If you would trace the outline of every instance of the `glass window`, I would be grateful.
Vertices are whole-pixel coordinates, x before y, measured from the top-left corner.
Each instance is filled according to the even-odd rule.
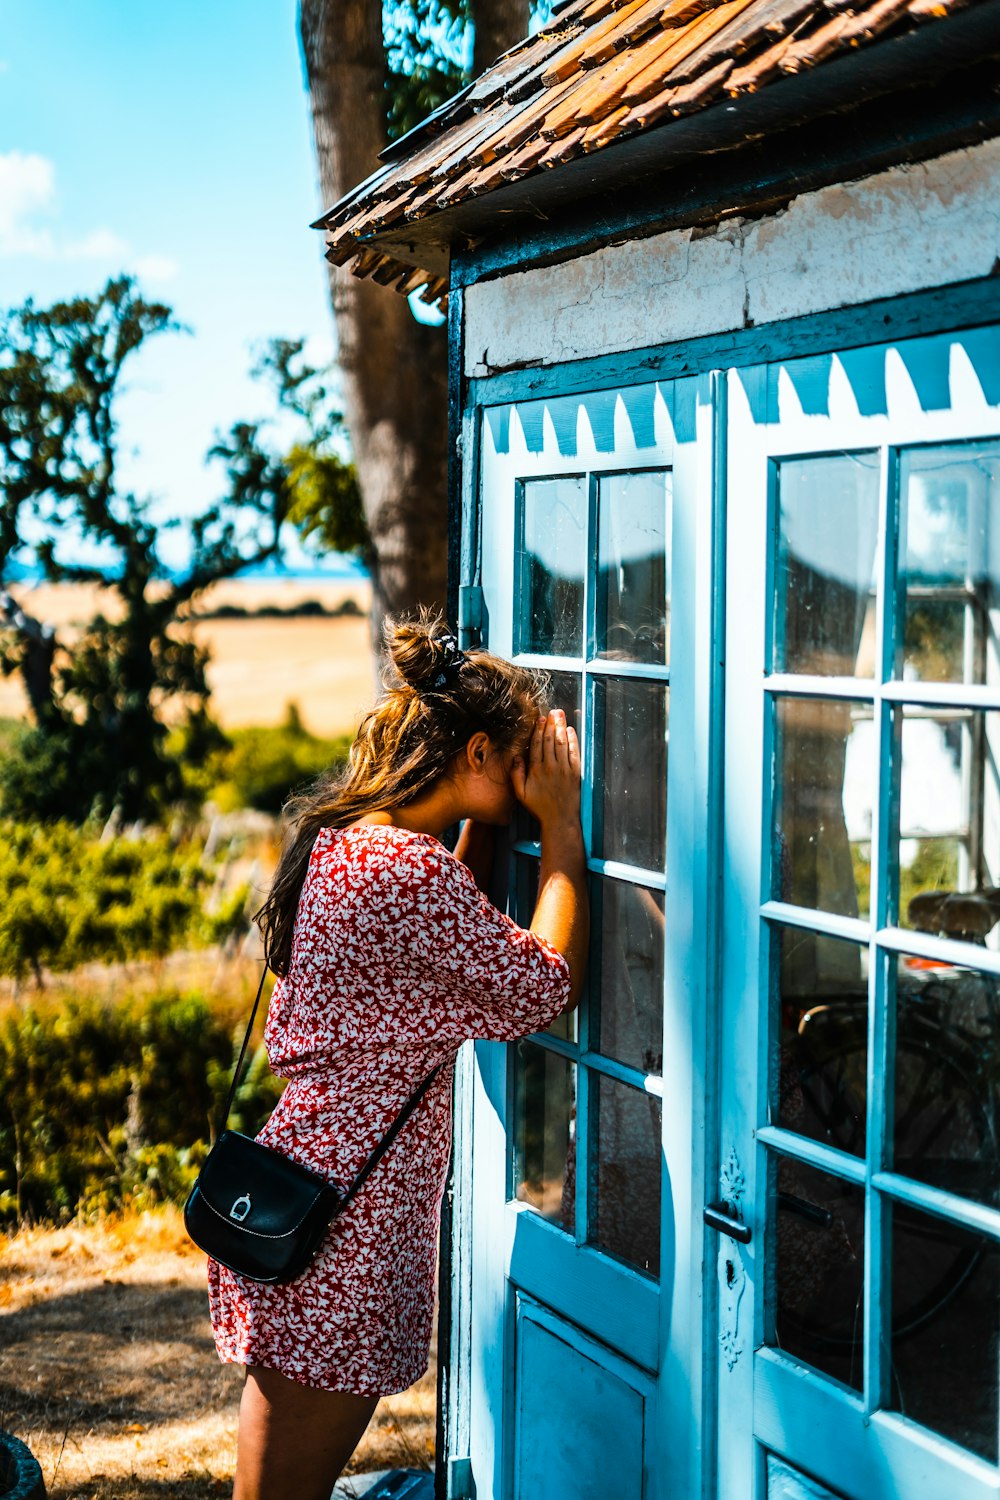
[[[868,677],[874,674],[875,618],[875,568],[879,498],[879,455],[871,453],[847,453],[785,460],[777,464],[777,550],[774,607],[774,670],[804,674]]]
[[[520,558],[521,602],[518,650],[528,653],[580,656],[583,650],[584,586],[586,565],[587,485],[582,476],[525,481],[522,488],[522,544]]]
[[[1000,1349],[1000,1250],[992,1241],[905,1205],[892,1206],[892,1270],[891,1407],[995,1463],[998,1457],[997,1372]]]
[[[864,1234],[864,1190],[839,1178],[784,1156],[773,1162],[777,1189],[773,1199],[775,1296],[774,1342],[776,1346],[851,1387],[861,1390],[863,1379]]]
[[[594,727],[596,750],[594,849],[596,856],[658,871],[665,867],[668,690],[665,684],[628,679],[596,679],[594,685]]]
[[[775,790],[773,812],[772,897],[796,905],[849,917],[868,916],[870,903],[871,833],[874,801],[875,739],[871,705],[853,700],[785,697],[776,700]]]
[[[659,1073],[662,1068],[662,1015],[664,972],[664,895],[626,882],[594,877],[591,884],[591,919],[595,950],[591,960],[591,992],[599,998],[590,1042],[602,1053],[646,1073]]]
[[[958,709],[943,711],[909,708],[896,714],[901,740],[898,861],[898,904],[900,925],[997,946],[1000,917],[1000,713]]]
[[[780,1126],[863,1157],[866,1136],[868,993],[868,947],[803,929],[775,924],[772,929],[773,985],[779,1020],[777,1057],[772,1072],[772,1121]]]
[[[589,1242],[655,1277],[659,1275],[661,1140],[661,1107],[658,1098],[597,1073],[590,1073],[591,1155],[591,1196]]]
[[[894,1106],[892,1160],[895,1171],[942,1189],[994,1205],[1000,1204],[1000,1142],[998,1138],[997,1089],[1000,1069],[1000,982],[987,974],[968,968],[902,956],[894,973],[895,1003]]]
[[[983,684],[1000,682],[997,636],[1000,604],[1000,442],[953,444],[906,450],[900,455],[901,540],[901,585],[905,591],[898,671],[905,679]]]
[[[539,879],[539,859],[531,855],[515,854],[514,859],[514,913],[521,926],[530,927],[537,902]],[[578,1008],[564,1012],[554,1019],[544,1034],[575,1042],[577,1038],[577,1024]]]
[[[596,651],[600,658],[664,664],[669,652],[670,542],[671,475],[662,471],[601,476],[598,485],[598,561]]]
[[[553,1052],[528,1042],[517,1043],[514,1076],[514,1190],[516,1198],[531,1205],[544,1217],[573,1233],[575,1224],[576,1112],[576,1066]]]

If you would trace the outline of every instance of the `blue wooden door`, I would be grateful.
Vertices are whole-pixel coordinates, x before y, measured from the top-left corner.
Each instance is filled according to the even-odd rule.
[[[739,369],[727,375],[728,505],[723,959],[721,977],[719,1176],[714,1194],[750,1242],[720,1232],[715,1252],[718,1325],[719,1497],[840,1497],[858,1500],[975,1500],[998,1495],[998,1377],[1000,1304],[1000,895],[1000,338],[991,329]]]
[[[712,544],[695,502],[712,445],[709,381],[690,380],[522,400],[483,400],[470,419],[468,484],[479,500],[478,549],[484,634],[491,648],[551,674],[553,699],[578,726],[585,758],[584,818],[594,933],[587,992],[576,1014],[516,1046],[479,1045],[463,1091],[472,1141],[471,1219],[457,1253],[469,1266],[469,1445],[478,1500],[532,1500],[538,1495],[654,1500],[679,1481],[696,1494],[702,1344],[699,1263],[701,1111],[692,1062],[703,1046],[703,977],[691,958],[695,922],[692,847],[698,775],[695,630],[699,574]],[[522,819],[512,838],[509,887],[514,912],[529,922],[537,882],[538,830]],[[676,900],[667,890],[674,863],[686,873]]]

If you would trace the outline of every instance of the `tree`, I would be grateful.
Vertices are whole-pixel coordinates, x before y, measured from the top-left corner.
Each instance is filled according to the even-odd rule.
[[[275,553],[294,490],[287,461],[263,445],[260,423],[237,423],[211,452],[225,464],[229,489],[220,501],[189,521],[190,561],[180,576],[169,573],[160,554],[161,533],[176,522],[157,523],[147,501],[121,489],[117,475],[116,403],[126,362],[152,337],[180,328],[168,306],[144,301],[130,277],[111,280],[100,294],[38,309],[31,301],[0,319],[0,622],[0,672],[21,674],[34,722],[0,776],[7,815],[81,820],[92,814],[132,820],[153,815],[182,790],[177,763],[164,753],[163,707],[175,700],[196,714],[207,698],[206,653],[176,627],[201,589]],[[48,581],[102,584],[108,604],[71,640],[62,638],[9,592],[19,559],[28,554]],[[275,345],[263,368],[277,383],[279,402],[312,414],[313,427],[325,437],[336,423],[312,369],[296,369],[301,344]],[[71,560],[74,548],[99,560],[85,563]]]
[[[383,613],[409,611],[419,603],[446,606],[447,535],[447,349],[444,329],[418,324],[403,297],[331,268],[330,287],[344,388],[346,418],[372,547],[373,625],[376,635]],[[378,152],[461,85],[465,76],[456,42],[470,24],[476,29],[472,67],[477,73],[527,32],[530,0],[417,0],[385,11],[368,0],[300,0],[300,32],[309,86],[313,128],[324,205],[331,204],[376,169]]]

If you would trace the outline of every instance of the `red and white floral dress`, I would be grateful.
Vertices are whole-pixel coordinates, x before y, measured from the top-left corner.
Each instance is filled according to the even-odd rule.
[[[382,824],[319,832],[299,903],[289,973],[274,986],[264,1035],[273,1071],[289,1083],[258,1139],[309,1166],[345,1190],[410,1094],[437,1063],[446,1065],[354,1201],[333,1223],[319,1252],[297,1281],[275,1286],[254,1283],[209,1261],[210,1306],[217,1350],[223,1361],[270,1367],[310,1387],[374,1396],[403,1391],[425,1372],[432,1329],[439,1214],[450,1150],[453,1065],[458,1046],[468,1038],[509,1040],[546,1027],[565,1008],[571,987],[568,962],[556,949],[500,913],[480,891],[467,868],[434,837]]]

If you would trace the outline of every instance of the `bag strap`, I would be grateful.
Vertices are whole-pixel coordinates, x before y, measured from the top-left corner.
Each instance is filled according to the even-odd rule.
[[[244,1037],[238,1060],[234,1069],[232,1080],[223,1115],[217,1133],[221,1134],[225,1127],[234,1101],[243,1064],[255,1021],[268,971],[268,967],[266,963],[263,968],[250,1018]]]
[[[346,1207],[363,1185],[418,1105],[444,1064],[440,1062],[421,1082],[404,1104],[396,1117],[363,1165],[341,1201],[339,1212]],[[218,1134],[225,1128],[235,1096],[268,971],[265,963],[240,1052],[234,1071],[228,1097]]]

